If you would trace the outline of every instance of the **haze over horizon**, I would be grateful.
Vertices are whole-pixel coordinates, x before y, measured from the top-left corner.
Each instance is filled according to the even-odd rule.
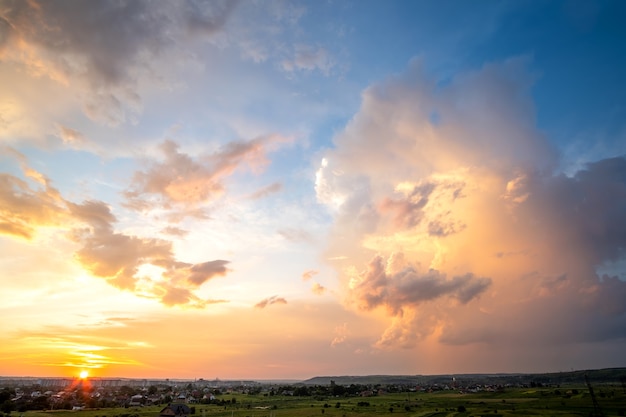
[[[390,375],[553,372],[626,366],[626,25],[626,1],[287,1],[0,0],[0,375],[74,376],[146,378],[303,379],[321,375]]]

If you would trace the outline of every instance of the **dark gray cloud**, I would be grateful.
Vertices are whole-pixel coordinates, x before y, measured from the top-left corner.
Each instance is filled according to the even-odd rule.
[[[600,275],[597,271],[603,264],[623,260],[626,252],[626,157],[615,157],[587,164],[584,168],[572,176],[558,175],[535,175],[525,180],[518,191],[526,197],[515,203],[513,214],[530,230],[544,231],[541,235],[549,245],[552,268],[566,272],[546,276],[536,271],[521,276],[519,282],[532,283],[533,295],[509,304],[504,308],[488,313],[467,311],[464,320],[452,322],[444,330],[440,341],[450,344],[480,343],[529,345],[546,344],[590,343],[623,339],[626,334],[626,283],[616,270]],[[530,247],[522,251],[495,254],[505,262],[515,263],[517,259],[538,257],[534,249]]]
[[[391,274],[387,273],[385,260],[380,256],[376,256],[368,265],[367,270],[360,275],[360,281],[353,289],[352,295],[360,308],[370,310],[379,307],[385,307],[394,315],[402,315],[404,308],[412,308],[424,303],[444,297],[451,297],[464,304],[477,297],[488,288],[492,280],[488,278],[477,277],[470,273],[460,276],[456,276],[449,279],[446,275],[432,269],[424,273],[418,272],[415,268],[408,266],[396,273]]]
[[[560,233],[555,233],[549,236],[564,249],[581,250],[581,256],[586,257],[590,266],[595,267],[606,261],[614,261],[623,256],[626,248],[626,158],[622,156],[590,163],[571,177],[563,175],[554,176],[537,174],[531,175],[516,191],[526,197],[515,205],[515,213],[526,218],[532,218],[551,229],[559,229]]]
[[[141,99],[137,86],[140,80],[160,74],[160,68],[156,65],[157,59],[167,54],[168,50],[179,48],[191,37],[210,37],[219,32],[224,26],[238,2],[231,1],[198,2],[194,0],[156,3],[148,0],[111,1],[99,0],[91,1],[69,0],[47,1],[9,1],[4,1],[0,14],[0,57],[22,63],[35,72],[48,72],[51,77],[69,84],[82,83],[87,94],[84,98],[84,110],[89,117],[110,124],[117,124],[127,119],[126,113],[141,106]]]

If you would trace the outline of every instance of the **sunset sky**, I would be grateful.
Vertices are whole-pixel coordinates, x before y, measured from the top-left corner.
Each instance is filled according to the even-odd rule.
[[[78,376],[82,370],[97,377],[263,379],[303,379],[319,375],[539,372],[626,366],[626,1],[366,1],[164,1],[0,0],[0,376]]]

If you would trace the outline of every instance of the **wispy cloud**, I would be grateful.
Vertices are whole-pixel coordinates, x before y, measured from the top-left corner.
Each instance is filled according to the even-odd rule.
[[[250,195],[249,198],[253,200],[264,198],[272,194],[280,192],[283,188],[283,184],[276,182],[264,187]]]
[[[305,281],[309,280],[319,273],[319,271],[315,270],[306,270],[302,275],[302,280]]]
[[[342,344],[346,342],[346,340],[350,334],[347,323],[343,323],[342,325],[338,326],[336,326],[334,332],[335,336],[331,342],[331,347],[335,347]]]
[[[257,303],[254,307],[256,308],[263,309],[271,305],[276,304],[287,304],[287,300],[285,298],[274,295],[274,296],[269,297],[264,299]]]
[[[195,158],[185,153],[179,151],[179,145],[168,139],[158,147],[163,156],[163,161],[148,160],[148,170],[138,171],[134,174],[130,188],[124,192],[127,207],[141,211],[150,210],[156,208],[173,210],[171,214],[177,218],[187,215],[193,216],[204,215],[204,205],[220,198],[227,191],[223,181],[238,170],[248,169],[254,172],[261,171],[269,162],[265,154],[287,140],[274,136],[264,136],[245,142],[231,142],[218,151],[211,154],[203,155]]]
[[[298,44],[294,46],[293,57],[282,61],[282,69],[287,72],[302,71],[310,71],[317,70],[328,76],[331,70],[335,65],[328,51],[324,47],[302,44]]]

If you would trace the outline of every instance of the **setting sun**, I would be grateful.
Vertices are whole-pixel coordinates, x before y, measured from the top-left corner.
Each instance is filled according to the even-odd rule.
[[[86,379],[88,376],[88,372],[86,371],[81,371],[80,374],[80,378],[82,379]]]

